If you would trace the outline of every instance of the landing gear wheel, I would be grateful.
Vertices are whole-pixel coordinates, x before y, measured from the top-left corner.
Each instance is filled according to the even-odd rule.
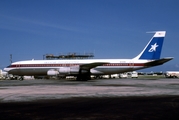
[[[24,80],[22,76],[18,78],[19,81],[23,81]]]

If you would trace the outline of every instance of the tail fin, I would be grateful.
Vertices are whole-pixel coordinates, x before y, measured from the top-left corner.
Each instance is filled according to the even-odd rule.
[[[141,53],[133,59],[142,59],[153,60],[160,59],[161,52],[164,39],[166,32],[167,31],[157,31],[152,38],[148,43]]]

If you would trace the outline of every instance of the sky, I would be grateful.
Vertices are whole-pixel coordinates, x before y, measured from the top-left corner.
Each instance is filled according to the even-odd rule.
[[[141,52],[153,35],[145,32],[152,31],[166,31],[166,35],[162,51],[161,58],[166,57],[174,57],[173,60],[161,66],[148,69],[144,71],[156,71],[179,70],[179,4],[179,0],[0,0],[0,46],[1,50],[0,61],[0,68],[2,69],[10,64],[10,54],[12,54],[12,62],[23,60],[38,59],[43,59],[43,55],[48,54],[61,55],[59,54],[78,53],[82,54],[87,53],[94,53],[95,57],[93,58],[106,58],[110,59],[133,58]]]

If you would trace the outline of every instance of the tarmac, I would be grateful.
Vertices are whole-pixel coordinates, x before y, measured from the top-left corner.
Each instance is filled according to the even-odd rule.
[[[0,119],[56,119],[78,119],[82,120],[115,119],[170,119],[179,119],[179,79],[167,79],[160,79],[105,79],[84,81],[64,80],[26,80],[22,81],[14,80],[4,80],[0,81]]]

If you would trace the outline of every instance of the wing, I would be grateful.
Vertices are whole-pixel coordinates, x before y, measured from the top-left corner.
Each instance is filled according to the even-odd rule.
[[[100,66],[105,64],[109,64],[106,62],[96,62],[94,63],[86,64],[80,65],[80,69],[86,70],[90,70],[92,68],[96,68],[94,67]]]
[[[164,58],[157,60],[155,60],[151,62],[145,63],[145,67],[146,65],[147,67],[150,66],[155,66],[164,64],[164,63],[169,61],[173,59],[173,57],[166,57],[168,58]]]

